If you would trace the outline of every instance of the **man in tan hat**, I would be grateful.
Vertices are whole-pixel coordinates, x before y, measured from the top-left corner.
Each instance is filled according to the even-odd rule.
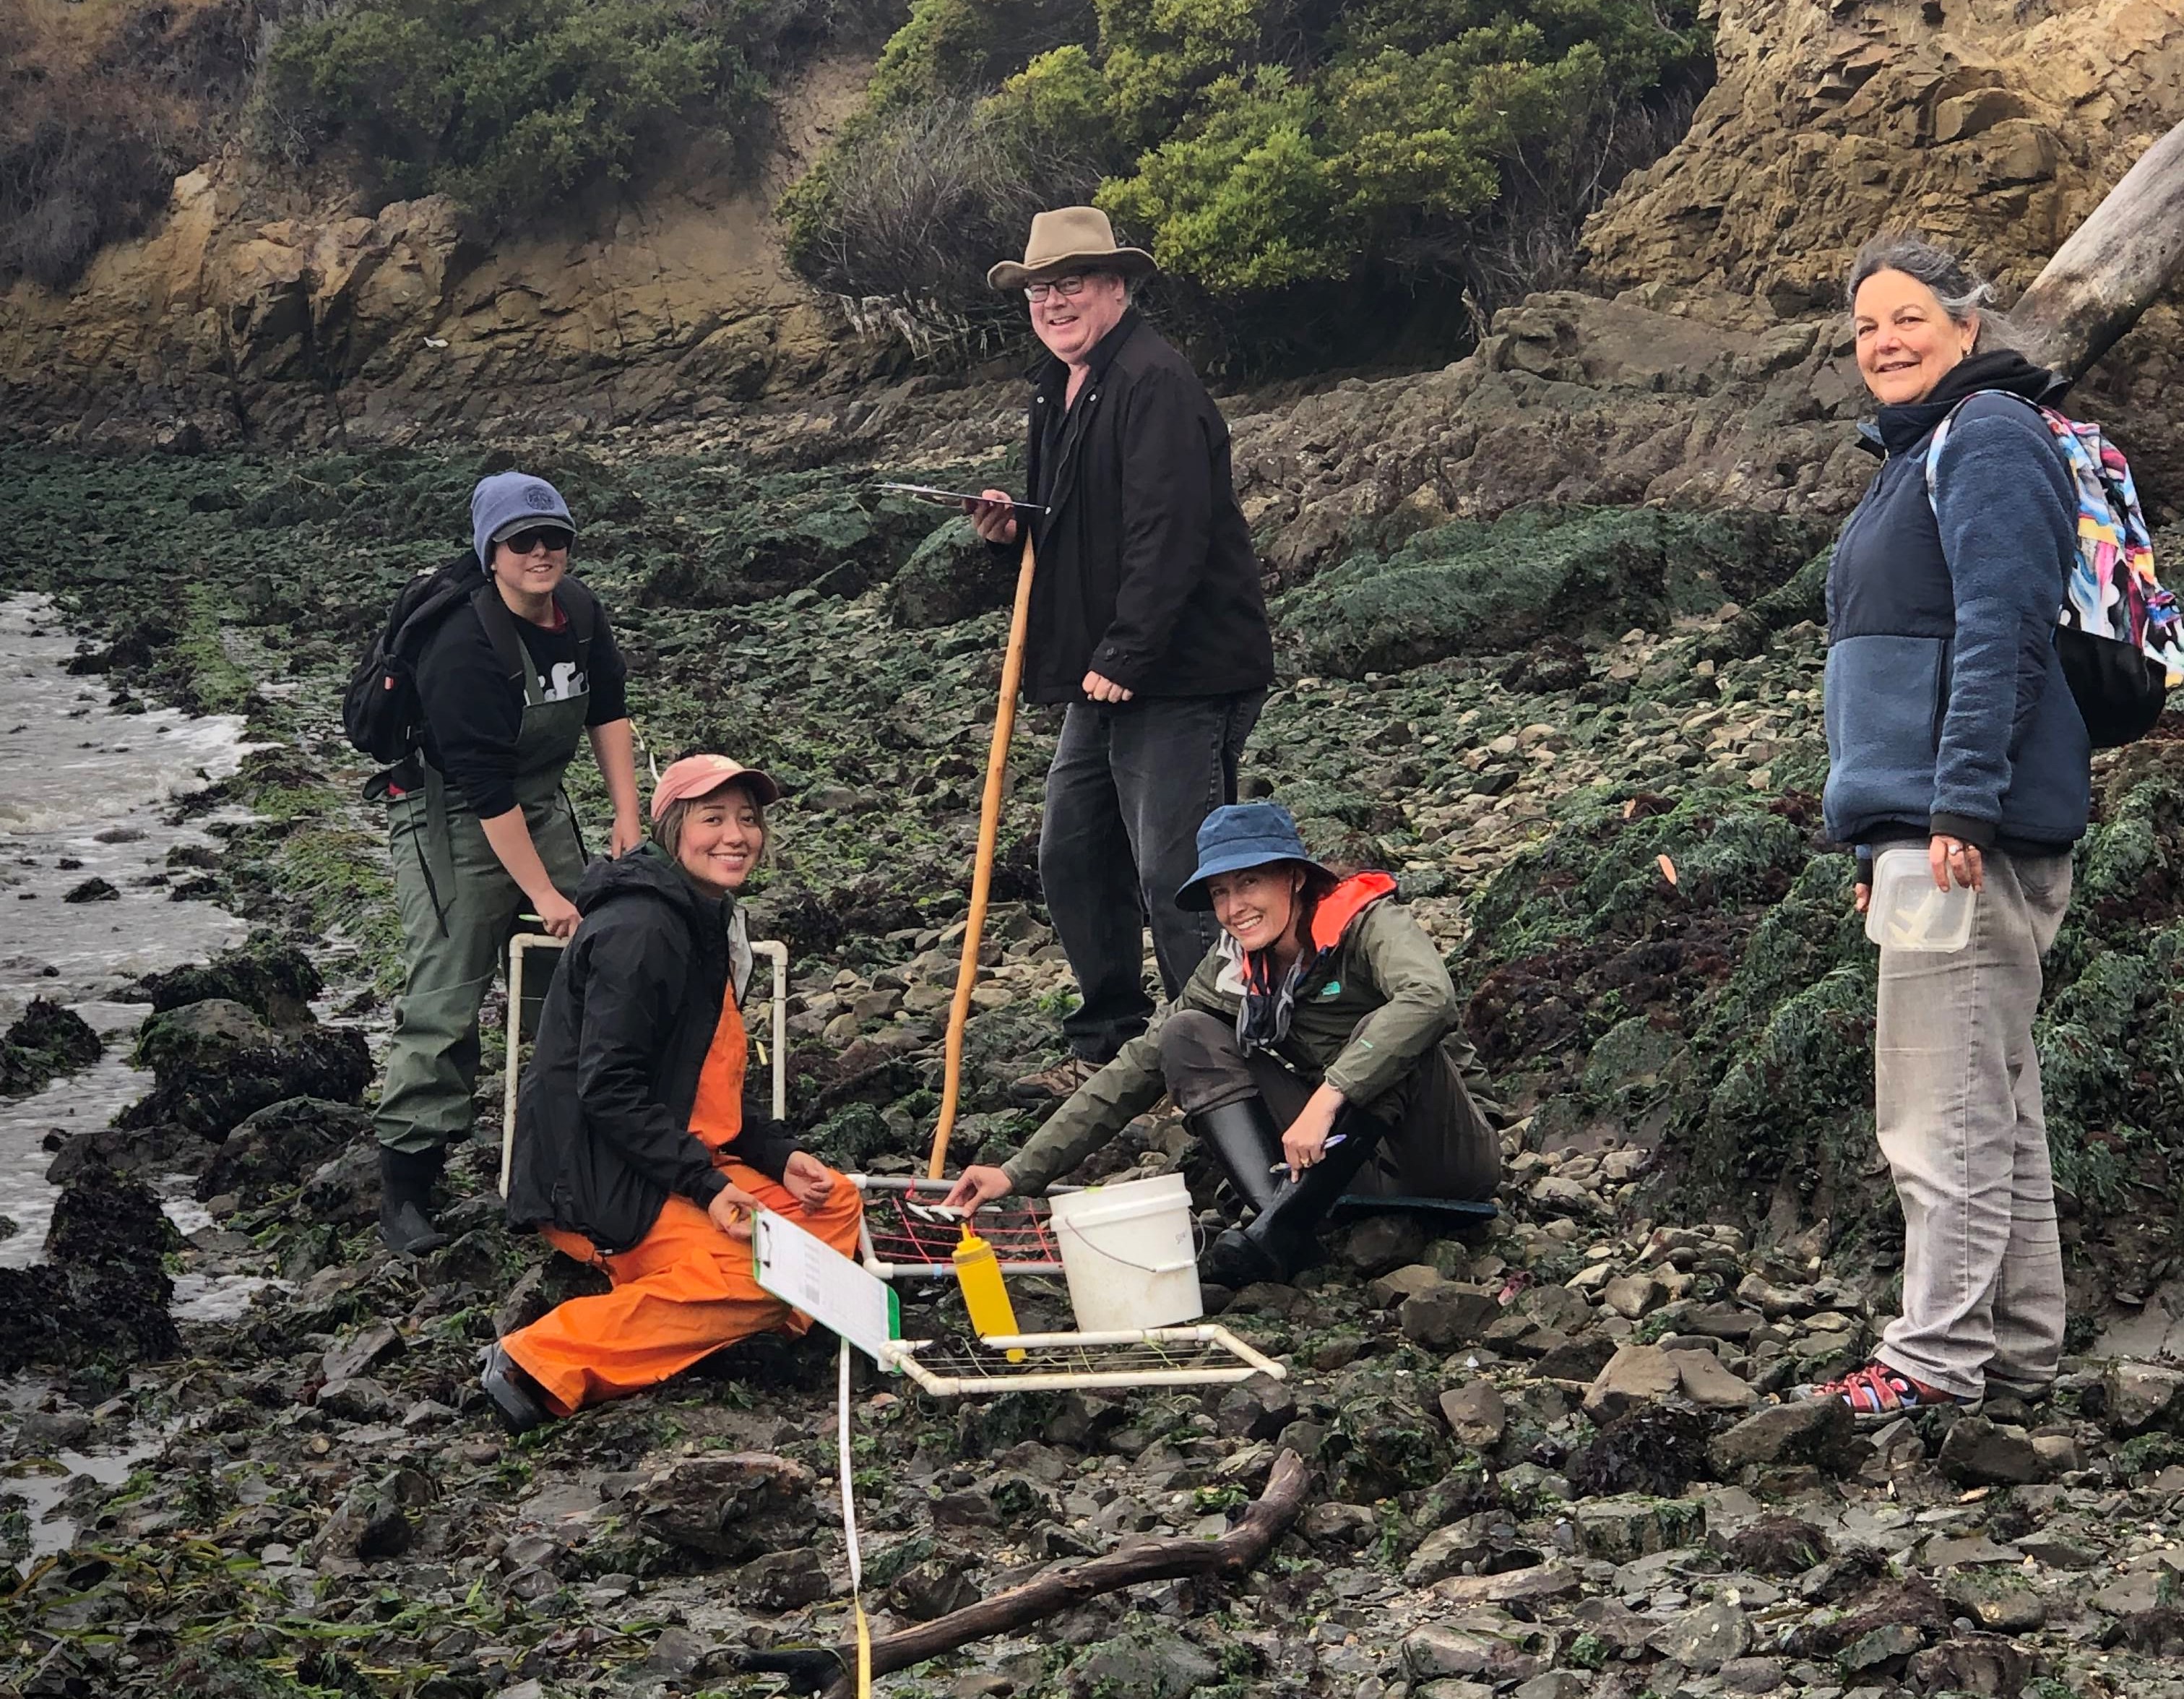
[[[1062,1065],[1017,1082],[1019,1098],[1066,1097],[1145,1026],[1156,1004],[1144,984],[1143,928],[1149,919],[1164,993],[1173,998],[1214,941],[1210,916],[1178,908],[1173,897],[1194,869],[1196,829],[1212,808],[1235,801],[1238,760],[1274,673],[1256,557],[1233,490],[1228,427],[1195,372],[1130,304],[1130,282],[1156,270],[1149,253],[1118,245],[1105,213],[1076,206],[1036,215],[1022,261],[995,265],[988,279],[996,289],[1023,289],[1034,330],[1050,356],[1035,370],[1028,427],[1027,502],[1037,553],[1022,688],[1028,701],[1067,704],[1063,728],[1047,778],[1039,858],[1045,900],[1083,999],[1062,1025],[1072,1053]],[[1013,553],[1021,516],[1006,491],[989,490],[970,510],[981,537]]]

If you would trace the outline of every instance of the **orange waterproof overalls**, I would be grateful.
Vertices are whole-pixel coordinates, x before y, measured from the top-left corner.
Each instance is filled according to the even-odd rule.
[[[602,1255],[582,1235],[547,1225],[539,1231],[558,1250],[606,1271],[615,1289],[605,1294],[568,1299],[533,1325],[503,1337],[506,1352],[543,1388],[558,1414],[652,1387],[724,1347],[770,1329],[801,1335],[811,1320],[758,1286],[749,1241],[723,1233],[704,1208],[682,1195],[670,1193],[649,1232],[629,1251]],[[838,1174],[827,1200],[808,1212],[783,1187],[726,1153],[739,1131],[749,1042],[732,993],[727,997],[700,1075],[688,1131],[715,1152],[715,1165],[733,1186],[813,1232],[845,1255],[856,1255],[861,1214],[861,1193]]]

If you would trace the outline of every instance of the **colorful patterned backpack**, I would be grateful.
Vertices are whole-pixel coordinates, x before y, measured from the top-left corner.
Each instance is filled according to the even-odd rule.
[[[2074,421],[2053,410],[2013,394],[2043,418],[2068,467],[2078,497],[2078,559],[2059,612],[2058,654],[2095,748],[2119,747],[2144,736],[2160,716],[2168,685],[2184,681],[2184,610],[2155,578],[2150,537],[2128,462],[2094,424]],[[1936,462],[1962,400],[1933,431],[1925,464],[1930,504],[1935,500]]]

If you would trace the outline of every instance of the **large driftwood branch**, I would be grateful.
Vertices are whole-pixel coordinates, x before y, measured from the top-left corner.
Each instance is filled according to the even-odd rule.
[[[2009,315],[2031,359],[2073,378],[2080,377],[2131,327],[2184,260],[2184,125],[2179,125],[2148,150],[2053,256]]]
[[[1264,1492],[1249,1506],[1239,1524],[1213,1541],[1181,1536],[1151,1540],[1090,1561],[1045,1570],[1028,1581],[958,1611],[873,1641],[872,1667],[875,1676],[906,1668],[975,1640],[1011,1632],[1118,1589],[1153,1581],[1205,1575],[1239,1578],[1258,1565],[1301,1509],[1309,1473],[1296,1453],[1285,1450],[1275,1461]],[[737,1661],[744,1672],[784,1674],[797,1691],[808,1693],[831,1681],[828,1699],[848,1699],[855,1689],[855,1646],[853,1642],[823,1650],[744,1653]]]

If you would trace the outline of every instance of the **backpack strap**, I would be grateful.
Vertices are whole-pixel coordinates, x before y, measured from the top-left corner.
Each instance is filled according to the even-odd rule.
[[[1958,414],[1973,400],[1989,394],[2006,396],[2030,407],[2045,421],[2049,419],[2048,410],[2028,398],[2004,389],[1983,389],[1972,392],[1955,403],[1930,435],[1924,463],[1925,481],[1930,506],[1938,518],[1937,483],[1939,455]]]
[[[588,682],[590,675],[588,652],[599,619],[598,599],[580,580],[565,576],[555,594],[569,621],[576,646],[575,663],[577,673]]]
[[[512,616],[490,578],[471,592],[470,600],[505,675],[518,686],[526,702],[532,701],[537,690],[535,674]]]

